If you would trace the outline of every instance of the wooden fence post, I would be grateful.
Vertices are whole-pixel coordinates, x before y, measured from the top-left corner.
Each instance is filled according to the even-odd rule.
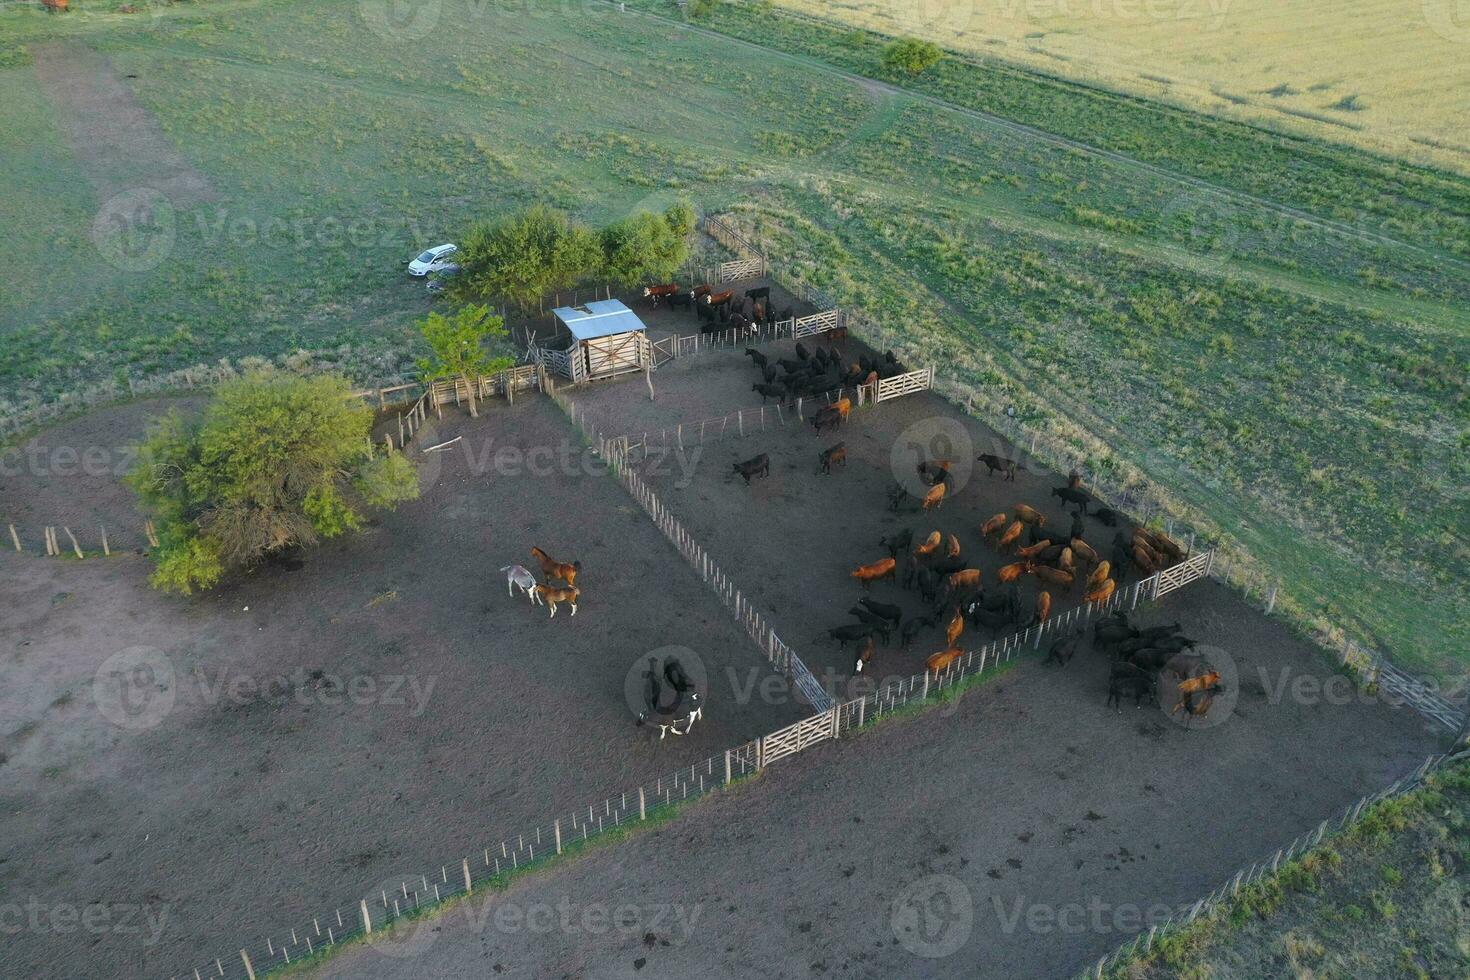
[[[640,821],[646,820],[646,806],[645,789],[640,785],[638,792]]]
[[[372,924],[365,899],[360,900],[360,911],[364,926],[364,933],[370,935],[372,931]]]
[[[467,857],[462,860],[462,868],[465,886],[465,891],[467,895],[472,893],[472,885],[469,867]]]
[[[1278,592],[1278,586],[1273,585],[1268,596],[1265,611],[1265,615],[1270,615],[1274,609]]]
[[[246,951],[241,948],[240,955],[247,974],[248,980],[256,980],[256,977],[251,960]]]
[[[559,818],[554,819],[554,831],[556,852],[559,856],[562,852],[562,841]]]

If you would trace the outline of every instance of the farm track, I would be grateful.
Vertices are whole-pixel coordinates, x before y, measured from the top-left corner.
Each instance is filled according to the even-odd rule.
[[[918,102],[948,110],[1007,132],[1133,168],[1234,202],[1248,204],[1343,237],[1411,251],[1469,271],[1470,262],[1437,250],[1418,245],[1378,232],[1364,231],[1285,204],[1198,178],[1121,153],[1100,147],[910,89],[902,89],[906,95]],[[626,13],[634,14],[708,37],[736,44],[864,86],[887,83],[839,68],[817,58],[796,54],[713,29],[696,26],[645,10],[627,9]],[[595,0],[604,5],[617,7],[615,0]]]

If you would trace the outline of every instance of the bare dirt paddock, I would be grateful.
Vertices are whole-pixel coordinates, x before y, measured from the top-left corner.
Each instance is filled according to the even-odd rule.
[[[1085,648],[1063,672],[1031,662],[950,704],[815,748],[770,766],[754,783],[716,796],[670,826],[454,908],[385,943],[392,956],[370,947],[352,948],[320,970],[321,977],[388,980],[448,976],[629,978],[633,977],[1056,978],[1070,977],[1135,933],[1183,907],[1349,803],[1405,773],[1442,745],[1408,708],[1280,695],[1280,682],[1323,677],[1321,661],[1276,623],[1243,614],[1219,585],[1204,581],[1175,594],[1141,620],[1147,625],[1176,619],[1205,642],[1231,649],[1242,679],[1232,708],[1215,727],[1187,731],[1157,707],[1104,709],[1106,659]]]
[[[415,445],[464,437],[426,467],[426,493],[353,540],[334,542],[192,600],[163,597],[146,587],[147,561],[131,553],[85,560],[0,556],[0,599],[5,637],[0,666],[0,894],[22,912],[22,929],[5,931],[2,973],[7,976],[181,976],[229,951],[299,927],[335,907],[347,907],[391,875],[416,874],[741,743],[800,717],[794,703],[750,699],[747,691],[771,672],[752,643],[613,479],[584,454],[565,419],[548,399],[487,406],[479,422],[451,413]],[[689,646],[707,668],[712,690],[703,721],[690,737],[659,742],[633,725],[624,680],[645,653],[667,645]],[[7,474],[5,498],[28,514],[128,515],[126,498],[109,492],[106,474],[67,475],[54,468],[39,476]],[[582,563],[583,600],[575,617],[507,597],[499,565],[526,563],[531,545]],[[114,653],[156,648],[174,681],[142,688],[138,703],[111,702],[96,676]],[[130,405],[118,421],[102,411],[40,435],[48,447],[115,447],[140,433],[148,412]],[[80,930],[77,916],[98,907],[127,928]]]

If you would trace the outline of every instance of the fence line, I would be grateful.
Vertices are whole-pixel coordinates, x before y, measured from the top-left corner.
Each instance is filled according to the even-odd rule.
[[[1470,750],[1428,757],[1415,771],[1383,789],[1365,796],[1344,808],[1334,827],[1332,818],[1328,818],[1312,830],[1306,832],[1265,860],[1241,869],[1207,896],[1195,902],[1188,911],[1170,915],[1164,923],[1152,926],[1146,934],[1142,932],[1101,958],[1092,966],[1078,975],[1074,980],[1101,980],[1109,969],[1123,965],[1135,956],[1146,955],[1171,931],[1183,928],[1202,916],[1210,915],[1226,901],[1237,896],[1243,887],[1249,887],[1277,872],[1283,864],[1300,857],[1319,846],[1328,833],[1340,834],[1358,822],[1369,808],[1382,801],[1404,795],[1422,787],[1432,775],[1446,766],[1470,758]]]
[[[1084,473],[1084,486],[1093,497],[1142,524],[1162,529],[1168,537],[1185,540],[1189,552],[1198,545],[1220,552],[1212,571],[1222,582],[1239,590],[1247,599],[1252,598],[1250,581],[1243,563],[1255,561],[1242,551],[1241,562],[1208,531],[1193,527],[1173,513],[1174,507],[1142,477],[1116,485],[1087,465],[1086,450],[1047,430],[1028,425],[1015,415],[1014,407],[1000,405],[984,390],[938,372],[930,379],[932,388],[981,419],[1026,456],[1043,460],[1055,471]],[[1339,664],[1356,674],[1362,684],[1380,683],[1401,696],[1426,718],[1458,735],[1470,734],[1470,704],[1456,705],[1432,693],[1431,686],[1400,668],[1393,667],[1381,653],[1366,648],[1344,633],[1339,640],[1318,627],[1316,636],[1321,645],[1335,651]],[[911,362],[922,359],[876,322],[858,310],[843,311],[843,323],[878,349],[895,348],[902,358]],[[774,279],[795,294],[805,285],[787,274],[783,263],[769,260],[765,244],[751,244],[735,230],[727,218],[709,218],[706,224],[740,240],[754,253],[766,256]],[[1280,588],[1279,583],[1262,588],[1259,598],[1267,615],[1274,613]]]
[[[575,811],[560,814],[528,831],[504,838],[438,870],[404,878],[355,903],[312,918],[311,923],[208,962],[198,976],[255,979],[257,975],[285,967],[348,940],[366,936],[432,906],[460,898],[621,828],[637,825],[761,770],[767,765],[875,723],[904,706],[938,698],[963,681],[1039,648],[1044,637],[1063,633],[1119,607],[1153,601],[1162,594],[1157,575],[1137,582],[1099,606],[1084,606],[971,651],[938,673],[928,671],[891,683],[873,693],[837,704],[823,691],[790,648],[786,647],[661,503],[632,472],[617,451],[617,441],[601,441],[611,465],[664,532],[722,596],[736,596],[735,612],[777,666],[792,674],[817,713],[767,735]],[[1214,553],[1206,551],[1173,568],[1178,588],[1205,577]]]

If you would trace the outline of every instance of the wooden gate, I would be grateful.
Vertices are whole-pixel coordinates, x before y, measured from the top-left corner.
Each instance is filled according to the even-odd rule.
[[[829,309],[818,313],[795,319],[793,323],[792,336],[796,338],[814,335],[832,330],[840,325],[840,311],[836,309]]]
[[[632,371],[641,371],[649,359],[649,342],[645,333],[634,331],[584,341],[582,345],[585,352],[586,378],[591,379],[608,377]]]
[[[762,765],[768,765],[772,762],[797,753],[811,745],[833,737],[833,712],[824,711],[764,737],[761,741]]]

